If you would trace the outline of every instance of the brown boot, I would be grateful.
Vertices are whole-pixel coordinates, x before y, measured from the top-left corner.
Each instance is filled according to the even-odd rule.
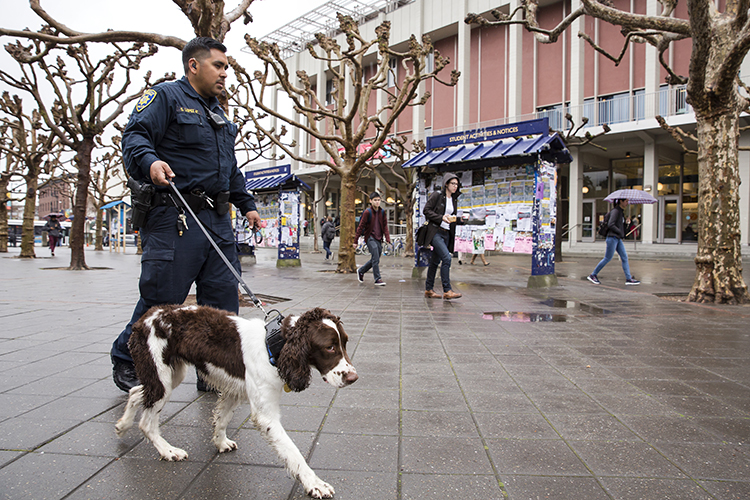
[[[426,298],[441,298],[442,296],[432,290],[426,290],[424,295],[425,295]]]
[[[456,299],[462,297],[462,294],[454,291],[453,290],[449,290],[443,294],[443,299],[448,300],[452,299]]]

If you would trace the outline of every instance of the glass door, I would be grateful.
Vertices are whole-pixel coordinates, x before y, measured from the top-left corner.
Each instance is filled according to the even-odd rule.
[[[658,241],[661,243],[679,243],[681,231],[681,213],[679,199],[679,195],[659,196],[659,219],[659,228]]]
[[[592,242],[595,240],[596,230],[598,226],[598,221],[595,220],[594,210],[595,200],[584,200],[582,208],[582,242]]]

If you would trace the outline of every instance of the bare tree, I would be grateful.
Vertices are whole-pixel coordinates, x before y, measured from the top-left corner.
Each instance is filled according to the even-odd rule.
[[[8,242],[9,234],[8,227],[9,219],[6,201],[10,201],[11,198],[9,188],[10,182],[17,173],[19,162],[17,158],[13,155],[9,154],[0,148],[0,161],[5,164],[4,170],[0,171],[0,253],[6,253],[8,250]],[[12,130],[7,124],[0,124],[0,145],[5,144],[12,144]],[[11,134],[7,134],[10,130]]]
[[[748,98],[739,91],[744,87],[738,76],[741,65],[750,48],[750,20],[748,16],[749,0],[728,0],[722,12],[712,0],[687,0],[688,20],[673,17],[677,2],[673,0],[660,0],[663,12],[653,16],[636,14],[615,8],[608,2],[593,0],[581,0],[581,7],[572,12],[551,30],[541,28],[537,21],[538,0],[525,0],[518,9],[508,15],[493,10],[494,22],[473,14],[467,16],[466,23],[493,24],[523,24],[541,43],[554,43],[576,18],[587,15],[620,27],[624,37],[623,49],[619,56],[609,54],[584,33],[578,34],[596,50],[618,64],[631,42],[645,42],[656,48],[660,62],[667,72],[669,83],[687,83],[688,101],[695,111],[699,175],[699,224],[695,282],[689,296],[689,301],[737,304],[750,302],[750,296],[743,278],[740,246],[738,142],[741,112],[750,110]],[[688,77],[678,75],[669,66],[664,55],[673,42],[692,37],[692,49]]]
[[[342,207],[338,272],[352,273],[356,268],[354,246],[356,180],[370,158],[383,147],[397,117],[409,106],[423,105],[429,97],[429,92],[416,99],[420,83],[435,76],[450,63],[434,49],[428,36],[424,36],[420,43],[412,35],[407,52],[396,52],[389,47],[390,24],[387,20],[375,29],[376,39],[368,41],[361,36],[356,22],[349,16],[338,14],[339,29],[346,41],[346,47],[340,46],[335,39],[320,33],[316,35],[317,44],[309,44],[307,48],[312,58],[324,62],[332,81],[331,106],[321,102],[308,75],[302,70],[292,76],[277,45],[264,43],[246,35],[246,42],[252,51],[264,64],[262,71],[256,71],[252,77],[241,67],[233,64],[239,83],[247,94],[234,93],[235,103],[252,116],[254,124],[288,156],[305,163],[326,166],[341,178]],[[296,153],[293,147],[283,142],[278,133],[260,118],[266,115],[278,119],[317,139],[327,157],[312,160]],[[291,100],[294,110],[302,119],[286,116],[266,104],[266,95],[281,89]],[[396,87],[388,88],[389,62],[393,57],[400,61],[403,78]],[[387,92],[387,102],[372,115],[368,114],[368,105],[377,92]],[[365,79],[365,56],[376,49],[377,63],[374,73]],[[434,71],[426,71],[426,59],[433,52],[435,57]],[[456,85],[460,73],[453,71],[449,85]],[[369,142],[369,148],[360,147]]]
[[[102,232],[103,222],[103,216],[102,207],[111,202],[121,200],[123,196],[123,192],[127,181],[127,177],[123,165],[121,145],[121,136],[117,135],[112,137],[109,144],[104,143],[97,137],[97,150],[100,154],[92,159],[92,181],[89,188],[89,193],[96,211],[95,228],[95,250],[103,250]]]
[[[87,269],[84,252],[85,237],[84,232],[92,154],[97,138],[123,111],[126,105],[140,96],[145,89],[152,85],[150,71],[145,76],[143,86],[137,89],[131,89],[131,74],[139,69],[142,60],[157,53],[157,46],[137,43],[125,48],[113,43],[114,53],[95,61],[87,45],[70,45],[63,48],[55,44],[32,40],[30,45],[24,46],[20,41],[5,46],[7,52],[18,62],[22,76],[18,78],[0,69],[0,81],[11,87],[24,91],[33,97],[42,119],[53,135],[67,148],[75,153],[77,176],[70,243],[71,253],[70,269]],[[160,79],[153,83],[175,78],[171,75]],[[44,84],[49,88],[52,98],[43,90]]]
[[[416,168],[402,169],[403,165],[411,155],[426,150],[423,140],[413,141],[411,148],[406,147],[407,138],[403,136],[392,137],[382,148],[388,153],[384,155],[376,155],[368,165],[368,169],[385,185],[388,190],[396,193],[398,198],[403,200],[403,211],[406,215],[406,236],[403,257],[414,257],[414,229],[413,218],[416,202],[418,178]],[[382,169],[389,171],[399,182],[392,185],[380,171]]]
[[[22,99],[16,95],[12,96],[6,91],[0,100],[0,123],[10,134],[0,144],[0,151],[12,158],[18,166],[25,183],[25,199],[22,229],[22,237],[20,258],[34,258],[34,223],[40,174],[50,174],[59,157],[61,142],[49,129],[37,109],[28,113],[24,112]],[[7,222],[6,224],[6,243],[7,241]]]

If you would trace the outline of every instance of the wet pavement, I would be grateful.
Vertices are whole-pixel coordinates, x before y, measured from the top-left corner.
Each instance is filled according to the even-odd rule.
[[[464,298],[450,302],[423,297],[423,280],[412,279],[412,260],[387,256],[381,260],[385,288],[373,286],[371,273],[361,285],[354,275],[338,275],[320,254],[302,253],[302,268],[276,269],[274,250],[260,249],[257,264],[245,267],[245,277],[253,292],[286,299],[271,306],[291,315],[319,305],[341,316],[350,339],[349,352],[361,378],[353,386],[336,391],[316,376],[308,391],[282,395],[282,423],[318,475],[336,488],[336,499],[654,499],[742,499],[750,495],[750,308],[680,303],[663,297],[687,294],[694,278],[693,262],[631,260],[631,270],[643,285],[628,288],[616,258],[599,275],[603,285],[595,286],[584,280],[599,259],[572,255],[557,265],[560,287],[528,290],[529,256],[489,256],[490,267],[453,264],[451,279]],[[298,499],[306,496],[250,422],[248,405],[240,406],[230,426],[230,438],[238,441],[238,451],[219,455],[211,443],[211,410],[216,395],[196,391],[194,373],[175,391],[161,418],[165,438],[190,452],[188,462],[163,462],[135,426],[122,440],[113,431],[127,397],[111,383],[110,345],[129,317],[136,300],[139,258],[130,247],[127,255],[87,251],[87,263],[98,270],[73,272],[57,269],[70,263],[67,247],[48,259],[48,249],[37,248],[37,260],[16,260],[17,248],[0,258],[0,499]],[[258,310],[242,308],[241,316],[260,317]]]

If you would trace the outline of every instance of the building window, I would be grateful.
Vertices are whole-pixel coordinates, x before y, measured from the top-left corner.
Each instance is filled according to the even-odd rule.
[[[333,95],[332,95],[334,90],[333,79],[331,79],[326,81],[326,94],[325,103],[327,106],[333,104]]]
[[[549,120],[549,127],[554,130],[560,131],[567,130],[569,124],[565,118],[565,114],[569,108],[569,103],[565,103],[567,105],[559,104],[551,106],[541,107],[537,109],[537,117],[542,118],[547,117]]]
[[[398,62],[395,57],[391,56],[388,63],[389,67],[387,83],[387,87],[392,87],[396,86],[397,70],[397,66]]]

